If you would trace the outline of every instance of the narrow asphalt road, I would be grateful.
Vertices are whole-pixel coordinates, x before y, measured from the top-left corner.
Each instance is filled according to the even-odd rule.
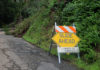
[[[17,38],[9,35],[5,35],[4,32],[0,31],[0,70],[80,70],[75,66],[66,61],[63,61],[62,64],[58,64],[58,62],[57,57],[52,56],[48,56],[48,53],[39,48],[36,47],[23,40],[22,38]]]

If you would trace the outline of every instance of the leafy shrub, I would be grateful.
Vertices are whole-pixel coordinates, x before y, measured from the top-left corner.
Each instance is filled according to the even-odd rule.
[[[92,63],[96,61],[96,54],[93,50],[88,48],[87,51],[87,53],[82,57],[84,57],[83,60],[84,60],[88,63]]]
[[[48,48],[47,45],[48,44],[50,40],[49,40],[51,29],[50,29],[53,24],[54,26],[54,16],[58,16],[57,19],[58,24],[63,25],[72,25],[74,23],[76,25],[77,31],[77,35],[81,38],[81,42],[79,44],[82,59],[86,61],[87,63],[91,63],[95,61],[96,59],[95,49],[99,47],[97,46],[100,46],[100,15],[100,1],[96,0],[67,0],[70,2],[65,5],[65,4],[64,0],[63,0],[59,3],[55,1],[57,0],[43,0],[39,1],[34,0],[33,1],[30,5],[29,3],[30,6],[28,6],[27,13],[31,14],[31,16],[33,16],[30,21],[29,19],[31,18],[28,18],[20,24],[18,25],[16,30],[15,33],[17,35],[19,35],[25,31],[26,31],[27,31],[23,37],[28,41],[33,43],[39,46],[40,45]],[[55,12],[57,13],[53,14],[53,17],[51,17],[52,14],[50,13]],[[26,25],[30,25],[29,23],[33,23],[31,25],[30,27]],[[36,4],[32,4],[36,2],[35,1],[38,3]],[[56,11],[52,11],[53,8]],[[26,30],[27,26],[29,28]],[[52,20],[52,24],[51,22]],[[27,21],[29,22],[26,22]]]
[[[27,19],[23,19],[25,20],[19,24],[17,24],[16,28],[13,34],[16,36],[20,36],[24,35],[25,31],[26,33],[28,29],[32,23],[32,21],[31,23],[32,17],[31,17]]]
[[[91,62],[95,60],[96,57],[95,56],[94,48],[95,50],[98,46],[96,45],[100,45],[99,42],[100,44],[100,27],[99,29],[100,25],[100,14],[99,16],[100,12],[100,1],[96,0],[72,0],[74,1],[68,4],[66,4],[66,6],[63,10],[62,14],[61,15],[61,22],[63,22],[59,24],[70,25],[72,25],[74,23],[76,25],[77,29],[77,34],[81,39],[81,43],[80,41],[79,46],[81,50],[81,55],[84,57],[82,58],[88,62]]]

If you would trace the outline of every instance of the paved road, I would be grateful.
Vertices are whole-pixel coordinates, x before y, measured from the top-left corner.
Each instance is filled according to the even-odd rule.
[[[6,35],[5,36],[4,32],[0,31],[0,70],[80,70],[77,67],[71,64],[66,61],[64,61],[62,62],[64,63],[59,65],[57,59],[57,57],[51,56],[53,57],[49,56],[48,56],[47,52],[45,52],[41,49],[34,46],[28,43],[21,38],[17,38],[12,36]]]

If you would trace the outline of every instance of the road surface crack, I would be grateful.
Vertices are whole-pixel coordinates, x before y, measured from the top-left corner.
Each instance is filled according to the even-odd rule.
[[[7,58],[9,61],[7,64],[3,65],[2,66],[9,70],[21,70],[21,67],[17,64],[16,63],[13,59],[12,60],[8,54],[6,54],[6,51],[9,49],[1,49],[3,53]]]

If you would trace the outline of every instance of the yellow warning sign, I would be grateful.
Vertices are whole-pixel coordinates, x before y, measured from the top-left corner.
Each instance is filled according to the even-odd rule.
[[[52,37],[52,40],[61,47],[75,47],[78,43],[80,40],[79,36],[78,38],[74,33],[65,33],[59,32],[61,33],[58,33]]]

